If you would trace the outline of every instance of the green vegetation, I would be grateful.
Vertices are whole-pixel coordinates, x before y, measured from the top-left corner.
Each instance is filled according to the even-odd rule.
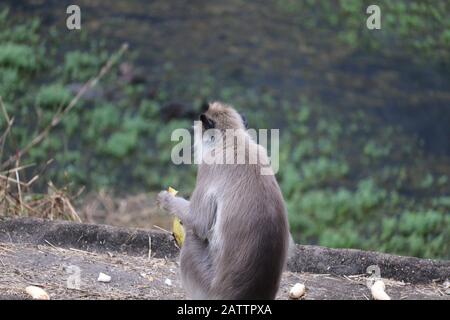
[[[90,190],[104,188],[124,192],[156,191],[171,185],[189,195],[195,183],[195,166],[175,166],[169,159],[173,143],[169,139],[174,128],[190,128],[193,124],[187,119],[163,120],[164,107],[180,93],[189,98],[194,108],[213,97],[244,108],[251,127],[268,128],[281,124],[280,163],[279,182],[286,200],[293,234],[297,241],[333,247],[351,247],[433,258],[450,258],[450,202],[449,167],[435,169],[421,151],[419,141],[397,128],[376,126],[368,120],[370,116],[363,111],[345,115],[318,100],[301,97],[283,101],[269,90],[261,92],[255,89],[217,83],[211,75],[200,72],[193,76],[195,81],[173,85],[170,75],[175,72],[169,63],[163,67],[161,83],[153,95],[146,94],[143,85],[124,82],[116,72],[112,72],[75,107],[38,147],[34,148],[21,160],[21,164],[44,163],[50,158],[56,159],[45,175],[57,185],[67,185],[75,189],[84,185]],[[86,50],[55,52],[49,49],[57,40],[56,32],[49,32],[45,43],[37,19],[21,24],[13,23],[4,10],[0,15],[0,93],[10,115],[15,117],[15,126],[5,146],[10,155],[22,148],[49,123],[57,110],[67,103],[82,84],[97,73],[109,56],[109,51],[102,46],[86,44]],[[399,45],[408,50],[421,52],[421,59],[433,58],[436,63],[445,63],[449,51],[434,50],[436,46],[449,47],[449,21],[442,16],[446,12],[443,1],[432,8],[421,1],[383,2],[387,32],[400,39]],[[305,28],[312,28],[321,23],[337,26],[344,22],[339,38],[370,50],[381,50],[384,34],[377,35],[375,44],[368,40],[369,35],[352,34],[355,13],[365,14],[360,1],[324,1],[316,19],[305,21]],[[299,1],[278,1],[279,11],[293,13],[297,10],[313,10],[316,1],[305,1],[298,7]],[[412,25],[423,31],[425,43],[410,35]],[[432,14],[437,24],[424,24]],[[6,121],[1,116],[1,130],[5,129]],[[395,20],[391,17],[406,11],[413,15],[400,14]],[[42,182],[37,188],[46,188]]]
[[[446,1],[417,0],[401,1],[380,0],[375,2],[367,0],[343,0],[318,2],[313,0],[298,1],[294,0],[276,0],[276,6],[279,11],[297,19],[308,20],[303,27],[311,29],[322,29],[327,32],[338,32],[338,37],[345,43],[355,48],[360,47],[373,50],[377,53],[396,55],[401,47],[402,54],[408,53],[419,61],[430,59],[442,67],[449,69],[450,29],[450,20],[447,15],[450,10],[450,3]],[[366,19],[369,15],[366,12],[366,8],[373,4],[379,5],[381,12],[382,29],[373,32],[365,27]],[[316,17],[313,19],[307,19],[312,16]]]

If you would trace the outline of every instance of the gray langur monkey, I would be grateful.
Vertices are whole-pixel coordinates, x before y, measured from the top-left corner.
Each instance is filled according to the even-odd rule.
[[[231,106],[216,102],[209,105],[207,111],[201,114],[198,124],[205,133],[210,129],[214,129],[215,135],[204,135],[202,142],[203,151],[202,156],[222,156],[228,151],[226,158],[237,156],[236,145],[225,142],[226,129],[235,129],[237,138],[246,143],[245,154],[246,160],[244,164],[217,164],[199,163],[196,185],[190,201],[172,195],[166,191],[160,192],[157,198],[158,206],[181,219],[185,228],[186,236],[180,255],[181,281],[190,299],[274,299],[279,287],[281,275],[285,266],[291,239],[284,200],[274,174],[261,175],[261,168],[269,163],[267,151],[255,142],[246,131],[245,119]],[[256,163],[247,161],[252,156],[257,158]]]

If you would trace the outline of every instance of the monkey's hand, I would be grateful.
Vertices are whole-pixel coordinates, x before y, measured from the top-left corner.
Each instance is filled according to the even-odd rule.
[[[175,198],[176,197],[167,191],[161,191],[158,195],[156,201],[156,203],[158,207],[159,208],[170,213],[172,213],[171,207],[171,203]]]
[[[178,216],[184,225],[187,221],[189,216],[189,201],[185,200],[184,198],[172,195],[169,191],[161,191],[158,195],[156,200],[157,206],[161,209],[166,211],[171,214]]]

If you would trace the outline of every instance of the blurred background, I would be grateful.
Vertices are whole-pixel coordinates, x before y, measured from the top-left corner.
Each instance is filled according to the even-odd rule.
[[[2,159],[0,183],[1,215],[80,219],[86,222],[149,228],[154,225],[170,229],[169,219],[154,208],[154,196],[160,190],[172,185],[186,197],[193,191],[196,166],[177,166],[171,163],[171,131],[176,128],[190,128],[203,102],[222,99],[246,114],[251,128],[280,128],[280,170],[277,176],[287,204],[292,233],[297,242],[332,247],[358,248],[420,257],[450,259],[450,2],[425,0],[367,1],[352,0],[314,1],[310,0],[232,1],[92,0],[2,0],[0,4],[0,93],[4,107],[0,123]],[[50,130],[46,131],[53,118],[101,68],[125,41],[130,48],[100,81]],[[66,7],[75,3],[81,7],[81,30],[66,29]],[[372,3],[381,7],[381,30],[368,30],[366,9]],[[46,137],[9,162],[41,132]]]

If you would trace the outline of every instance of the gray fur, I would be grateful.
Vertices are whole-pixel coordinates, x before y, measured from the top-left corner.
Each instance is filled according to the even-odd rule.
[[[181,250],[180,261],[182,283],[190,298],[197,299],[274,299],[278,289],[282,272],[286,263],[290,238],[286,210],[281,192],[274,175],[261,175],[261,166],[267,162],[266,151],[245,135],[250,144],[246,152],[256,152],[261,160],[256,164],[200,164],[197,175],[197,183],[190,202],[163,191],[158,196],[159,206],[181,218],[186,231],[186,240]],[[219,130],[243,128],[242,119],[233,108],[214,102],[205,114],[208,118],[212,119]],[[232,146],[224,146],[220,151],[215,148],[214,152],[219,153]]]

